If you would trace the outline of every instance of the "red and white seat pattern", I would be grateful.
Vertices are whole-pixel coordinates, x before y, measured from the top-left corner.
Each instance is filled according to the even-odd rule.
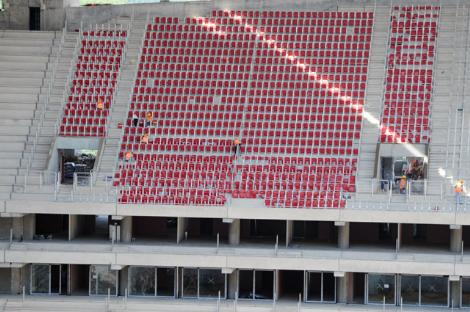
[[[440,8],[436,6],[395,6],[392,10],[390,32],[390,42],[387,63],[387,74],[381,128],[381,143],[428,143],[430,138],[430,106],[433,88],[433,70]]]
[[[148,26],[137,78],[121,148],[121,158],[126,151],[132,151],[137,159],[134,163],[121,163],[115,184],[122,189],[120,200],[125,203],[205,204],[212,205],[224,204],[227,192],[238,198],[262,197],[268,207],[344,207],[343,193],[355,191],[355,173],[362,118],[362,105],[365,91],[373,16],[367,12],[300,12],[214,11],[211,18],[187,18],[183,24],[176,18],[158,17]],[[177,177],[154,178],[155,167],[149,164],[156,155],[167,159],[164,171],[171,172],[178,166],[185,166]],[[137,114],[141,123],[149,111],[154,114],[154,126],[133,125],[132,117]],[[218,159],[215,163],[224,168],[216,176],[198,171],[196,166],[206,171],[213,160],[212,156]],[[242,142],[242,154],[239,158],[231,155],[233,138],[240,138]],[[143,132],[150,135],[150,144],[138,143]]]
[[[75,70],[69,95],[64,110],[61,122],[59,135],[64,136],[93,136],[104,137],[109,109],[112,102],[119,73],[123,51],[126,41],[127,32],[118,30],[92,30],[83,33],[82,39]],[[103,108],[99,109],[97,106],[100,100],[103,104]]]

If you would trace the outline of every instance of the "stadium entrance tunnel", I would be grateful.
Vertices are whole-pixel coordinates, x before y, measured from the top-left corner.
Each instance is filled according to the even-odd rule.
[[[69,215],[40,214],[35,214],[35,222],[34,233],[33,240],[68,240],[69,236]]]
[[[241,220],[240,224],[240,239],[242,243],[250,243],[275,244],[278,242],[279,246],[284,246],[286,242],[286,221],[280,220]]]
[[[177,218],[155,217],[132,217],[132,236],[133,240],[139,243],[146,242],[170,242],[172,243],[176,242],[177,234]]]
[[[70,265],[70,294],[73,296],[85,296],[89,295],[89,275],[90,265]]]
[[[61,174],[61,184],[76,184],[82,186],[90,185],[90,178],[93,171],[97,154],[97,150],[68,149],[61,149],[58,151],[59,155],[59,170]]]
[[[390,248],[395,248],[398,235],[398,225],[390,223],[359,223],[355,222],[350,224],[350,247],[367,247]]]

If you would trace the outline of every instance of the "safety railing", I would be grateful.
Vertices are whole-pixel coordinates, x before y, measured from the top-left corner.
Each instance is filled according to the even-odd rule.
[[[31,170],[25,174],[23,178],[24,180],[24,184],[23,191],[24,193],[36,191],[40,192],[49,190],[53,190],[56,184],[57,180],[57,173],[53,171],[33,171]]]

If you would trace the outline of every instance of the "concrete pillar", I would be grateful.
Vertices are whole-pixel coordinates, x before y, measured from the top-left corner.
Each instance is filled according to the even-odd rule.
[[[335,273],[335,276],[337,276],[337,302],[340,303],[348,303],[352,302],[353,296],[354,287],[353,280],[353,273],[347,272],[343,272],[345,273],[339,274]]]
[[[455,281],[453,280],[450,281],[450,304],[451,308],[459,308],[461,299],[460,300],[461,295],[460,286],[460,279]]]
[[[294,228],[293,230],[294,225],[294,221],[292,220],[287,220],[286,223],[286,246],[287,248],[290,244],[292,240],[293,236]]]
[[[349,248],[350,227],[350,226],[349,222],[335,222],[335,224],[338,228],[338,248],[344,249]]]
[[[235,299],[236,293],[238,290],[238,270],[234,270],[231,274],[227,274],[228,281],[227,285],[228,288],[227,293],[228,299]]]
[[[23,238],[23,217],[14,217],[16,218],[12,218],[13,240],[22,240]]]
[[[461,252],[462,250],[462,235],[463,229],[462,231],[462,226],[458,225],[450,225],[450,251],[455,252]]]
[[[23,217],[23,234],[24,240],[32,240],[35,234],[36,218],[35,214],[28,214]]]
[[[122,219],[120,229],[121,229],[121,233],[120,237],[122,242],[126,242],[127,243],[132,241],[132,237],[133,237],[132,233],[132,229],[133,223],[132,216],[127,216]]]
[[[129,267],[127,266],[120,270],[118,275],[119,277],[119,293],[117,293],[121,296],[125,296],[126,290],[127,289],[128,291],[128,271]]]
[[[240,241],[240,219],[233,219],[229,226],[229,244],[232,245],[239,245]]]
[[[187,218],[182,217],[178,217],[177,220],[177,243],[179,243],[185,239],[185,233],[187,230],[188,222]]]
[[[77,237],[79,229],[79,219],[78,221],[79,216],[77,215],[69,215],[69,228],[68,239],[69,241],[72,240]]]
[[[23,286],[25,286],[25,292],[29,294],[29,279],[30,265],[24,265],[23,267],[19,268],[11,268],[11,293],[16,295],[17,294],[21,294]]]

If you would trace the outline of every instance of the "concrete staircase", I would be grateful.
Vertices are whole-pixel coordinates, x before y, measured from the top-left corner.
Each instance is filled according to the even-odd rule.
[[[363,119],[362,125],[361,142],[356,183],[358,193],[365,192],[370,192],[371,186],[370,179],[374,177],[374,170],[376,165],[377,145],[379,140],[380,130],[379,125],[383,104],[383,100],[385,69],[385,65],[388,42],[388,36],[390,24],[390,6],[378,6],[375,11],[373,33],[370,55],[367,82],[366,96],[364,106],[365,113]]]
[[[44,79],[38,97],[38,102],[34,112],[34,118],[25,143],[25,150],[21,158],[21,162],[16,179],[15,192],[24,192],[25,175],[30,174],[27,178],[29,185],[39,183],[39,175],[47,176],[42,172],[47,169],[49,156],[56,134],[56,124],[59,114],[63,108],[63,97],[66,81],[72,65],[72,57],[77,43],[78,33],[65,33],[62,41],[62,33],[58,33],[56,40],[51,48],[53,55],[50,59],[45,70]],[[47,100],[50,83],[52,88],[49,100]],[[57,65],[56,64],[57,57],[59,57]],[[52,75],[55,67],[55,75]],[[60,49],[61,41],[63,46]],[[36,139],[36,131],[38,135]]]
[[[434,73],[434,91],[432,105],[432,138],[429,147],[429,162],[428,179],[436,183],[430,183],[428,191],[438,195],[441,191],[439,184],[447,178],[458,175],[461,158],[461,144],[463,129],[463,121],[469,118],[463,116],[463,107],[466,94],[470,92],[467,80],[469,70],[467,53],[470,42],[468,33],[469,13],[468,9],[447,5],[443,5],[440,14],[440,27],[437,42],[437,55]]]
[[[108,177],[112,177],[116,167],[119,153],[121,148],[120,144],[123,134],[124,125],[120,130],[117,123],[125,124],[133,91],[135,84],[135,79],[138,68],[139,59],[142,49],[142,39],[144,38],[147,23],[145,18],[137,18],[127,23],[132,23],[127,43],[127,50],[121,71],[113,105],[111,106],[108,131],[107,137],[103,140],[102,147],[95,170],[97,179],[96,186],[104,185],[104,180]],[[125,24],[126,20],[120,19],[117,24]]]
[[[50,70],[50,64],[54,58],[54,54],[57,48],[58,38],[60,34],[53,32],[5,31],[0,31],[0,146],[2,146],[0,153],[0,200],[9,199],[12,186],[16,181],[17,176],[25,165],[24,159],[28,153],[28,143],[31,139],[31,133],[35,132],[37,111],[41,104],[45,86],[48,82],[48,74]]]

